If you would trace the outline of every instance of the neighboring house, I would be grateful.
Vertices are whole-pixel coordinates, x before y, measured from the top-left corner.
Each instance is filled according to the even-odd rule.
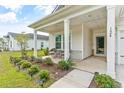
[[[8,38],[5,36],[2,37],[4,38],[0,38],[0,50],[5,51],[9,50],[8,49]]]
[[[28,26],[34,29],[34,35],[36,35],[37,31],[45,32],[49,33],[49,49],[55,48],[58,49],[64,50],[64,59],[67,60],[68,58],[75,59],[83,60],[91,56],[105,57],[106,59],[107,67],[106,65],[107,70],[107,74],[112,75],[110,76],[115,77],[116,73],[115,72],[115,68],[116,64],[124,64],[124,6],[108,6],[88,5],[83,5],[77,6],[79,5],[72,6],[68,6],[68,5],[61,8],[55,9],[52,14],[51,14],[40,20]],[[35,56],[37,56],[35,52],[37,51],[36,47],[35,46],[34,52]],[[35,44],[37,41],[35,37],[35,39]]]
[[[9,50],[9,37],[7,36],[3,36],[4,43],[5,41],[4,48],[5,50]]]
[[[7,36],[9,37],[9,50],[12,51],[19,51],[20,50],[20,46],[18,44],[16,40],[16,37],[18,33],[15,33],[9,32]],[[37,41],[38,39],[37,48],[38,50],[48,48],[48,44],[49,38],[48,36],[41,35],[37,35]],[[34,47],[34,38],[33,40],[34,36],[32,33],[28,33],[30,34],[27,34],[28,38],[28,48],[25,49],[28,50],[32,50]]]
[[[2,48],[2,42],[3,38],[0,38],[0,51]]]

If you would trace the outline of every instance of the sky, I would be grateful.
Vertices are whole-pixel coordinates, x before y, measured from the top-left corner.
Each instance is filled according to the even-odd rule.
[[[45,16],[49,15],[53,10],[55,7],[55,5],[3,5],[5,6],[0,5],[0,37],[4,36],[2,35],[7,35],[8,32],[13,32],[18,33],[25,32],[29,33],[33,33],[33,29],[32,29],[28,27],[27,26],[32,23],[44,17]],[[41,33],[40,34],[48,35],[49,34]]]

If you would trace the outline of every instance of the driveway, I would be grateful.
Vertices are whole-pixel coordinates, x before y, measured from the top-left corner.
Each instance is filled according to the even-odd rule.
[[[50,86],[50,88],[85,88],[89,87],[91,81],[94,75],[94,74],[87,72],[75,69],[73,70],[65,76],[59,80],[55,82],[55,83]]]

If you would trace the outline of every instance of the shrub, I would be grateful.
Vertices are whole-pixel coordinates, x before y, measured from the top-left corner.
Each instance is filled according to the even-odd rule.
[[[45,81],[49,79],[50,75],[48,70],[41,70],[40,75],[39,73],[40,80],[41,80]]]
[[[53,65],[53,62],[51,58],[47,58],[44,60],[47,65]]]
[[[31,61],[34,61],[35,59],[34,55],[33,57],[32,55],[30,58]]]
[[[17,57],[10,57],[10,62],[12,62],[15,66],[19,61],[20,63],[21,59]]]
[[[12,62],[13,61],[13,57],[11,56],[10,55],[9,61]]]
[[[22,63],[21,66],[23,69],[30,68],[31,67],[31,63],[26,61]]]
[[[118,87],[118,82],[113,79],[108,75],[104,74],[97,74],[95,77],[95,83],[96,83],[98,87],[103,88],[114,88]]]
[[[71,60],[66,60],[68,61],[64,60],[60,60],[62,61],[59,61],[58,66],[60,69],[65,70],[70,70],[68,69],[72,68],[73,64],[74,65]]]
[[[45,55],[44,51],[38,51],[38,56],[45,56]]]
[[[43,51],[45,55],[48,55],[49,52],[48,49],[44,49]]]
[[[20,70],[21,65],[26,61],[24,60],[23,60],[19,62],[18,61],[17,66],[19,69]]]
[[[30,67],[28,71],[28,73],[31,77],[37,73],[38,73],[40,69],[39,68],[38,66],[34,65]]]

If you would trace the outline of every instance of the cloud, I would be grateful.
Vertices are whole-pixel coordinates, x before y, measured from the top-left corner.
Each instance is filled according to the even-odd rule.
[[[55,6],[53,5],[39,5],[35,7],[36,11],[38,9],[39,10],[45,13],[42,14],[47,15],[49,14],[54,10]]]
[[[14,23],[18,22],[17,17],[16,19],[16,14],[13,12],[7,12],[9,13],[1,14],[0,15],[0,23]]]
[[[17,12],[21,13],[20,10],[24,7],[21,5],[5,5],[2,7],[6,7],[4,8],[9,9],[13,12],[17,13]]]

